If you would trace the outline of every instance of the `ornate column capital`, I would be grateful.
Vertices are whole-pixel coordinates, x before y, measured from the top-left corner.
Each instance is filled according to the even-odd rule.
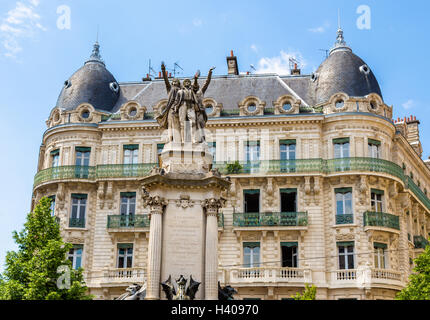
[[[206,213],[209,217],[209,215],[213,215],[217,216],[219,208],[223,207],[225,203],[226,200],[223,198],[218,199],[212,198],[208,199],[205,199],[202,204],[202,207],[206,209]]]
[[[151,196],[147,190],[143,186],[142,191],[143,207],[150,207],[150,214],[162,214],[164,208],[167,204],[166,200],[163,198],[157,195],[155,196]]]

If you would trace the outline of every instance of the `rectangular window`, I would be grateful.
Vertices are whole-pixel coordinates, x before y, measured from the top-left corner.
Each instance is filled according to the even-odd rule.
[[[75,174],[76,178],[88,178],[89,172],[89,168],[91,148],[87,147],[76,147],[75,150],[76,155],[75,162]]]
[[[51,201],[50,209],[51,211],[51,216],[55,216],[55,200],[56,196],[54,195],[48,197]]]
[[[133,258],[133,244],[118,244],[118,253],[117,268],[132,268]]]
[[[260,211],[260,190],[244,190],[244,203],[245,213],[259,213]]]
[[[247,141],[245,147],[245,154],[246,160],[247,162],[254,161],[259,161],[260,157],[260,141]]]
[[[296,242],[282,242],[281,244],[282,258],[282,267],[298,268],[298,243]]]
[[[78,244],[80,245],[73,245],[73,248],[69,250],[68,257],[72,264],[72,268],[75,269],[77,269],[81,267],[82,265],[82,261],[83,245],[82,245]]]
[[[353,223],[352,199],[352,188],[341,188],[335,189],[336,207],[336,224],[346,224]]]
[[[371,189],[371,210],[374,212],[383,212],[383,199],[384,191],[375,189]]]
[[[339,139],[335,139],[333,140],[334,148],[334,158],[349,158],[350,156],[349,149],[350,151],[350,145],[349,138],[341,138]]]
[[[58,167],[59,165],[59,153],[60,155],[59,149],[57,149],[52,151],[51,152],[51,159],[52,167]]]
[[[297,212],[297,189],[280,189],[281,207],[281,212]]]
[[[355,268],[354,259],[354,243],[352,242],[340,242],[338,243],[337,244],[338,248],[339,262],[339,270],[346,270],[353,269]]]
[[[72,194],[71,199],[71,213],[70,222],[69,226],[72,227],[84,228],[85,226],[85,218],[87,199],[87,195],[85,194]]]
[[[133,226],[136,207],[136,193],[134,192],[122,192],[120,195],[120,216],[121,214],[120,225],[122,227],[126,227]]]
[[[208,147],[210,152],[213,157],[213,162],[216,162],[216,142],[208,142]]]
[[[388,252],[387,249],[387,245],[382,243],[376,243],[375,241],[374,246],[374,262],[375,268],[380,269],[386,269],[388,260],[387,257]]]
[[[244,263],[244,267],[247,268],[252,268],[259,267],[260,261],[260,243],[258,242],[244,242],[243,245]]]
[[[296,140],[280,140],[280,166],[281,172],[296,172]]]
[[[377,140],[369,139],[368,140],[368,153],[370,158],[375,158],[379,159],[381,154],[381,142]]]
[[[134,145],[124,145],[123,148],[124,148],[123,153],[123,161],[124,165],[123,170],[123,174],[126,176],[136,176],[138,172],[138,167],[135,165],[138,164],[138,155],[139,149],[137,144],[132,144]]]

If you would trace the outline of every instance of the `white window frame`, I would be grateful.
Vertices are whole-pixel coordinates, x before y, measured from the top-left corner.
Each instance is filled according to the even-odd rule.
[[[87,200],[88,200],[87,198],[83,199],[79,198],[74,198],[72,195],[71,200],[72,204],[71,205],[71,218],[76,219],[85,219],[86,210]],[[73,208],[74,206],[77,207],[76,213],[76,217],[73,217]],[[74,204],[73,201],[74,199],[78,201],[78,202]],[[82,200],[85,200],[84,204],[83,202],[82,204]]]
[[[339,247],[338,245],[338,264],[339,270],[351,270],[355,269],[355,247],[353,244],[352,248],[352,252],[348,252],[348,248],[349,246],[340,245]],[[345,267],[345,269],[341,269],[340,261],[343,256]],[[349,267],[348,262],[348,257],[351,256],[352,256],[352,268]],[[343,248],[343,252],[340,252],[340,248]]]
[[[130,216],[134,216],[136,212],[136,196],[132,197],[128,197],[120,196],[120,215]],[[125,205],[126,205],[126,212],[124,215],[122,212],[122,206]],[[132,206],[134,206],[132,214],[130,211]],[[126,199],[126,200],[124,203],[123,200]]]
[[[371,192],[371,210],[374,212],[384,212],[384,197],[382,194],[378,194]],[[380,196],[380,199],[378,199],[378,196]],[[380,207],[380,211],[379,209]]]
[[[71,255],[70,251],[69,251],[68,256],[69,259],[72,258],[72,268],[76,270],[77,269],[80,267],[82,267],[83,247],[84,246],[80,246],[78,247],[74,247],[71,249],[69,249],[74,251],[73,252]],[[81,259],[80,264],[78,267],[76,265],[78,257],[79,258]],[[77,251],[80,250],[80,253]]]
[[[288,144],[284,143],[280,143],[280,160],[296,160],[296,144],[294,143]],[[285,150],[281,150],[283,149],[284,146],[285,148]],[[291,147],[294,146],[294,148]],[[285,157],[282,156],[284,155]]]
[[[127,165],[127,164],[131,165],[134,164],[138,164],[139,149],[134,149],[132,150],[128,149],[124,149],[123,152],[123,163]]]
[[[374,248],[374,260],[375,268],[378,269],[387,269],[388,267],[388,250],[383,248]]]
[[[343,193],[337,192],[335,192],[336,210],[336,215],[349,214],[353,214],[353,197],[352,192]],[[347,212],[347,210],[345,210],[349,207],[345,204],[348,200],[346,198],[347,195],[351,195],[351,204],[350,208],[351,212]],[[338,195],[342,197],[343,198],[339,200],[342,202],[342,212],[340,213],[338,213]]]
[[[257,247],[250,247],[246,246],[246,242],[243,245],[243,261],[244,267],[249,268],[255,268],[259,267],[261,262],[260,261],[261,248],[261,244]],[[247,256],[249,256],[249,264],[246,263]],[[248,253],[246,253],[245,249],[249,249],[251,251]],[[256,252],[257,250],[258,247],[258,253]]]
[[[124,248],[118,247],[117,250],[117,268],[120,269],[132,268],[133,266],[134,261],[133,257],[134,251],[134,247],[132,244],[131,246]],[[127,267],[128,258],[131,257],[131,267]],[[123,257],[123,266],[120,266],[120,258]],[[124,254],[121,254],[119,250],[124,249]],[[128,249],[130,249],[131,247],[132,251],[130,255],[128,252]]]
[[[77,166],[89,166],[90,160],[91,151],[81,152],[83,151],[76,151],[75,164]]]
[[[379,145],[371,144],[373,143],[368,143],[368,153],[370,158],[380,159],[381,157],[381,149]]]
[[[260,145],[258,141],[257,144],[248,145],[248,140],[245,145],[245,154],[246,160],[247,162],[258,161],[260,160]]]
[[[334,157],[335,159],[348,158],[350,157],[350,142],[345,142],[343,143],[335,143],[333,144],[334,150]]]

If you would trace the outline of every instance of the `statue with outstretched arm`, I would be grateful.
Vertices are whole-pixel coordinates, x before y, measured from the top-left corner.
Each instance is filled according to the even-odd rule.
[[[156,119],[162,129],[168,129],[169,141],[177,142],[181,142],[179,131],[179,121],[178,114],[176,108],[176,104],[178,96],[178,92],[181,88],[180,82],[177,78],[172,79],[172,83],[170,83],[167,74],[164,62],[162,62],[161,67],[162,72],[165,85],[168,96],[166,107],[162,110],[160,110],[159,114]]]
[[[212,76],[213,71],[216,67],[213,67],[209,70],[207,78],[201,90],[198,83],[198,79],[200,75],[200,71],[197,71],[194,77],[193,91],[195,96],[195,100],[197,101],[196,106],[196,114],[197,130],[196,139],[199,143],[205,141],[204,128],[208,118],[203,103],[204,95],[210,84]]]

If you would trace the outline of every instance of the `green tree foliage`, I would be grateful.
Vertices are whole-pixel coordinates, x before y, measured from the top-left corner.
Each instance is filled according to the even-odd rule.
[[[315,300],[316,298],[316,286],[314,285],[310,286],[309,284],[305,284],[305,289],[302,294],[298,293],[296,293],[296,296],[293,296],[294,300]]]
[[[51,215],[50,205],[52,201],[44,196],[29,215],[22,231],[13,233],[13,237],[18,246],[18,251],[7,252],[4,274],[0,276],[0,299],[5,300],[90,300],[92,296],[86,294],[87,288],[83,282],[82,269],[73,270],[71,263],[67,258],[67,253],[73,246],[64,242],[60,235],[59,225]],[[57,279],[61,276],[65,277],[65,273],[57,273],[58,266],[67,266],[70,271],[70,285],[63,289],[57,288]]]
[[[427,245],[425,250],[419,257],[415,259],[415,266],[413,270],[414,273],[410,275],[409,280],[408,286],[398,293],[395,300],[430,300],[430,245]]]
[[[243,166],[238,162],[240,161],[235,161],[234,163],[230,163],[226,165],[227,173],[230,174],[238,174],[243,168]]]

